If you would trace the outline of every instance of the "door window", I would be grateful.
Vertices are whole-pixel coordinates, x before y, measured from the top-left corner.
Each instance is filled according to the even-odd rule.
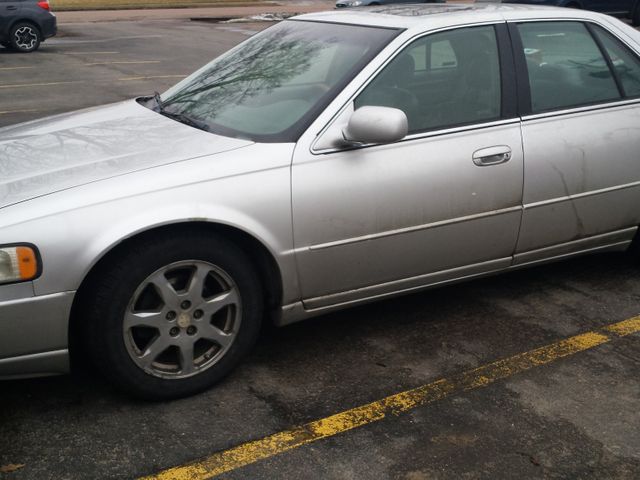
[[[427,36],[413,42],[396,56],[361,93],[355,100],[355,108],[367,105],[394,107],[402,110],[407,116],[411,133],[489,121],[499,119],[501,111],[501,81],[497,42],[494,27],[484,26],[452,30]]]
[[[612,73],[595,41],[585,26],[578,22],[532,22],[517,25],[523,44],[531,91],[532,111],[536,113],[557,109],[597,103],[619,99],[621,96]]]
[[[626,97],[635,97],[640,96],[640,59],[619,41],[603,29],[599,27],[593,27],[595,33],[602,43],[603,46],[611,60],[612,65],[621,83]]]

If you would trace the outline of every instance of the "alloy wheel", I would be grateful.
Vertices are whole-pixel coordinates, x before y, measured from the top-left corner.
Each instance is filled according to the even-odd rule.
[[[129,303],[123,319],[123,333],[127,351],[136,365],[147,373],[161,378],[178,379],[194,376],[216,364],[230,348],[239,330],[241,319],[241,300],[238,288],[232,278],[219,267],[204,261],[188,260],[170,264],[149,275],[137,288]]]
[[[38,42],[38,34],[33,27],[25,25],[17,29],[14,34],[14,42],[17,47],[22,50],[29,50],[34,49]]]

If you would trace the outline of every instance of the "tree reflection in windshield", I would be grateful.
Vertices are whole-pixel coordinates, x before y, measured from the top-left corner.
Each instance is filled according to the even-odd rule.
[[[306,126],[307,117],[326,105],[335,95],[397,32],[393,30],[301,21],[285,21],[258,34],[203,68],[164,94],[164,106],[169,112],[186,114],[207,123],[213,132],[250,138],[260,141],[293,141]]]

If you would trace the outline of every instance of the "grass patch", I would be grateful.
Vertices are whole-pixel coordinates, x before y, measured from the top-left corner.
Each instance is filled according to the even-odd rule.
[[[273,4],[273,2],[256,0],[148,0],[50,0],[53,11],[103,10],[133,9],[176,8],[209,7],[244,6],[257,5],[266,5]]]

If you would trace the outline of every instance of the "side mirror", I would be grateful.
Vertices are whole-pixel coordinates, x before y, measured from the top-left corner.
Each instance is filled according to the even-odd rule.
[[[342,132],[345,141],[352,144],[368,144],[373,143],[380,144],[391,143],[400,140],[406,136],[408,132],[408,121],[405,113],[401,110],[394,108],[379,106],[363,106],[355,111],[350,117],[347,125]]]

